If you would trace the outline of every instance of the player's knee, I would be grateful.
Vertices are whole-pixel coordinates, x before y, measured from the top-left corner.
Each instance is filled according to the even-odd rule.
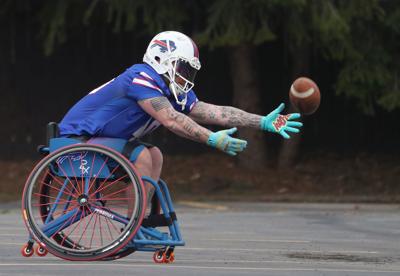
[[[138,156],[135,162],[135,166],[140,170],[144,170],[143,169],[151,171],[153,166],[152,161],[152,156],[149,150],[150,149],[144,148]]]
[[[162,153],[158,147],[153,147],[149,149],[149,151],[151,155],[153,168],[161,170],[163,163],[163,157]]]

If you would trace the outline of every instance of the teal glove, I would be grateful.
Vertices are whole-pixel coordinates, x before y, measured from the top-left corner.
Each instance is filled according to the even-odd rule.
[[[269,131],[271,132],[278,133],[284,137],[285,139],[289,139],[291,137],[285,132],[290,132],[297,133],[301,130],[298,129],[304,125],[300,122],[294,121],[289,121],[293,119],[297,119],[301,117],[299,113],[293,113],[285,115],[278,114],[285,108],[285,104],[281,102],[280,106],[266,116],[262,117],[260,124],[260,128],[265,131]]]
[[[245,149],[247,145],[247,141],[235,138],[230,137],[230,134],[231,135],[237,131],[237,127],[226,130],[222,130],[211,134],[208,139],[207,144],[208,145],[217,148],[222,151],[228,154],[233,156],[237,155],[237,152],[241,152]]]

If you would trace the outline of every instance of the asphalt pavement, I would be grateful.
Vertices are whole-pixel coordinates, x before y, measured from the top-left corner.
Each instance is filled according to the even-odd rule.
[[[12,276],[17,275],[57,275],[61,276],[82,275],[179,275],[297,275],[352,275],[400,275],[400,205],[348,204],[288,204],[274,203],[180,202],[177,206],[177,213],[186,246],[177,248],[175,252],[176,261],[171,264],[153,264],[151,253],[138,252],[116,261],[100,262],[73,262],[62,260],[52,256],[24,258],[20,254],[20,249],[27,239],[27,233],[21,217],[18,203],[0,205],[0,275]]]

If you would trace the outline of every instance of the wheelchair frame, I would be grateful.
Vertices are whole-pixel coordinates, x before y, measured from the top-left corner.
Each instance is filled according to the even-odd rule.
[[[159,206],[162,213],[158,214],[159,210],[155,212],[152,210],[149,216],[143,219],[134,236],[124,247],[117,252],[103,258],[100,260],[111,260],[124,257],[136,251],[148,251],[155,252],[152,259],[157,263],[169,263],[174,261],[174,252],[175,246],[184,246],[185,242],[182,238],[177,218],[170,194],[166,183],[161,179],[157,182],[148,176],[143,176],[137,175],[143,182],[147,182],[154,187]],[[28,257],[32,256],[34,251],[39,256],[44,256],[48,253],[45,244],[32,233],[27,220],[25,213],[24,218],[30,234],[28,242],[22,247],[21,252],[23,256]],[[52,207],[45,220],[42,231],[53,234],[53,231],[59,232],[63,230],[58,228],[60,222],[56,220],[50,221],[50,218],[60,202],[61,195],[69,182],[65,180]],[[57,137],[57,131],[55,123],[49,123],[48,128],[47,137],[50,145],[50,140]],[[51,154],[50,146],[42,146],[38,148],[39,153],[46,155]],[[167,227],[168,231],[163,233],[158,227]],[[77,141],[76,147],[85,145]],[[35,241],[39,244],[34,250],[33,248]],[[122,155],[111,148],[107,148],[115,153]],[[85,183],[85,194],[88,190],[87,187],[88,183]],[[67,148],[71,149],[75,146],[71,145]],[[66,203],[63,209],[68,208]],[[76,222],[74,220],[68,227]],[[61,147],[60,152],[66,147]],[[83,212],[78,209],[77,212]],[[63,221],[69,218],[67,216]],[[74,215],[71,212],[70,216]],[[27,211],[23,210],[23,213]]]

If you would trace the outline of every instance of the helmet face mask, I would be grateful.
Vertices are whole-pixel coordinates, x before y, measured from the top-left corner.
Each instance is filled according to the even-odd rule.
[[[197,72],[201,67],[197,47],[191,39],[182,33],[171,31],[163,32],[155,36],[150,43],[144,56],[143,61],[150,65],[157,73],[166,77],[169,81],[169,87],[171,92],[174,96],[177,103],[183,107],[186,103],[187,94],[194,86],[194,80]]]
[[[197,72],[200,67],[200,64],[197,58],[193,58],[193,60],[189,61],[183,58],[178,58],[172,62],[172,70],[168,72],[168,78],[170,81],[170,87],[171,85],[175,86],[175,92],[179,95],[183,94],[187,94],[194,86],[194,80]],[[175,99],[178,101],[180,99]]]

